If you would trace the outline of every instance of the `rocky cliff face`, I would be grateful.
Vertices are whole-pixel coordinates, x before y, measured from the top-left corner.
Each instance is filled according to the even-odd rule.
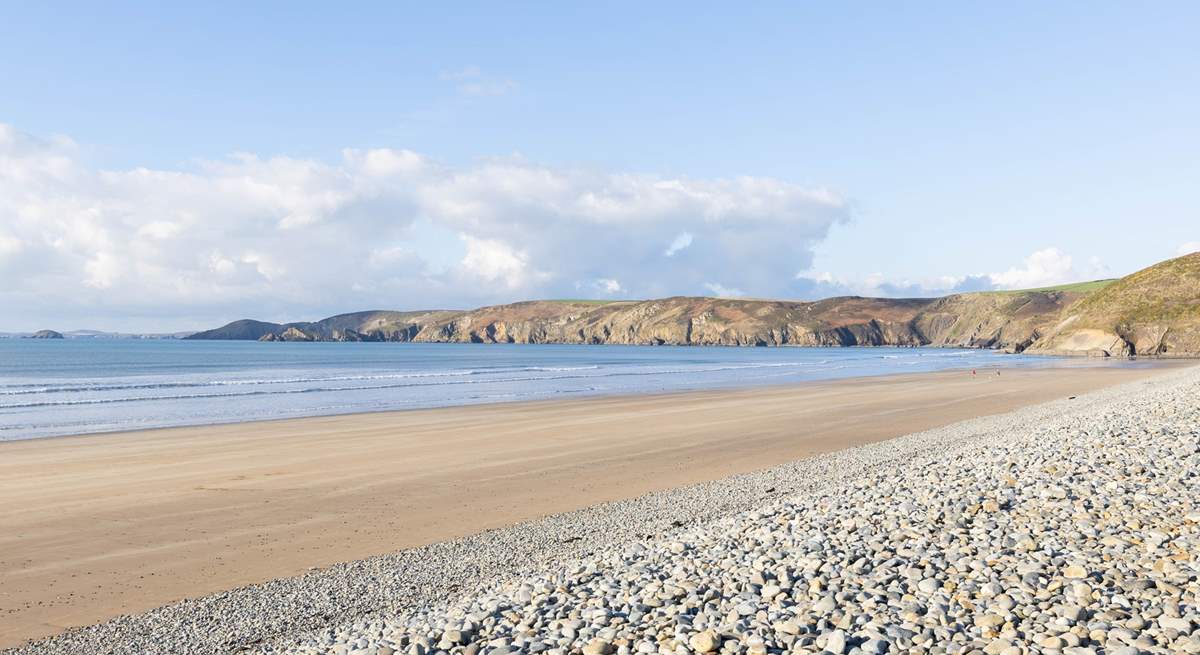
[[[1015,352],[1024,351],[1057,321],[1063,310],[1078,298],[1081,294],[1059,291],[1026,291],[1006,293],[977,293],[953,295],[938,299],[919,313],[915,325],[931,345],[1003,349]]]
[[[307,332],[293,326],[288,326],[280,332],[269,332],[260,337],[258,341],[277,341],[300,342],[308,342],[322,340],[344,340],[335,338],[327,339],[323,339],[319,334]],[[334,337],[339,336],[335,334]]]
[[[1045,313],[1060,311],[1067,295],[1032,291],[1017,298],[972,294],[936,299],[886,299],[850,297],[804,302],[679,297],[656,300],[612,302],[532,301],[460,311],[400,312],[370,312],[342,315],[311,323],[277,324],[241,321],[190,337],[198,339],[257,339],[267,341],[378,341],[423,342],[769,346],[915,346],[928,345],[1023,349],[1051,319],[1041,320]]]
[[[921,341],[910,324],[915,309],[927,302],[848,298],[812,303],[682,297],[648,301],[595,304],[560,302],[533,302],[478,309],[416,331],[413,341],[674,345],[778,346],[920,345]]]
[[[958,294],[934,299],[833,298],[814,302],[679,297],[642,301],[531,301],[461,311],[443,310],[415,312],[373,311],[339,315],[315,322],[280,324],[243,320],[189,337],[196,339],[256,339],[274,341],[360,341],[764,346],[949,346],[1000,349],[1050,354],[1200,356],[1200,252],[1154,266],[1100,288]]]
[[[1159,263],[1127,276],[1073,303],[1030,351],[1051,354],[1080,354],[1110,356],[1200,356],[1200,252]]]

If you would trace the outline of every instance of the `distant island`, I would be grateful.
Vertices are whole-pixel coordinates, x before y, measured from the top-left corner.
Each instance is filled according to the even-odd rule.
[[[319,321],[282,324],[245,319],[185,337],[189,339],[279,341],[358,341],[759,346],[928,346],[987,348],[1016,352],[1102,356],[1200,357],[1200,252],[1160,263],[1123,278],[1027,290],[966,293],[936,298],[901,299],[842,297],[810,302],[732,298],[684,297],[634,301],[558,300],[528,301],[469,310],[367,311],[333,316]]]
[[[0,339],[55,339],[78,340],[160,340],[181,339],[194,333],[192,332],[164,333],[133,333],[111,332],[96,330],[74,330],[63,332],[47,329],[31,332],[0,332]]]

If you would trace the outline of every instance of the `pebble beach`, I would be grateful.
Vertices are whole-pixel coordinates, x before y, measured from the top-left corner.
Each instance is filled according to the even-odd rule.
[[[558,655],[837,653],[1200,653],[1200,368],[1188,368],[1103,390],[804,460],[747,475],[642,496],[382,557],[371,558],[124,617],[17,648],[12,653],[333,653],[339,655],[511,655],[518,652]]]

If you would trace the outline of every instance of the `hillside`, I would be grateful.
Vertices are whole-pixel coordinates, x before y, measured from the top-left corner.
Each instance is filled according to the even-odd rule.
[[[563,300],[522,302],[463,311],[367,312],[339,315],[318,321],[281,324],[242,320],[188,337],[194,339],[230,339],[278,341],[362,341],[766,346],[930,345],[1022,349],[1043,329],[1053,324],[1059,312],[1078,295],[1065,292],[1023,292],[1003,295],[965,294],[936,299],[833,298],[814,302],[677,297],[656,300],[606,302]]]
[[[1066,310],[1061,321],[1031,348],[1031,352],[1123,356],[1133,355],[1194,356],[1200,353],[1200,252],[1156,264],[1120,279],[1081,299]]]
[[[201,332],[185,337],[189,339],[216,340],[257,340],[269,334],[282,331],[282,325],[249,319],[241,319],[216,329]]]
[[[1102,279],[1089,281],[1063,284],[1044,287],[1024,289],[1020,290],[996,290],[980,292],[978,293],[1003,294],[1012,294],[1043,291],[1058,291],[1088,293],[1099,290],[1107,286],[1116,281],[1116,279]]]
[[[550,300],[521,302],[469,310],[371,311],[339,315],[318,321],[281,324],[242,320],[188,337],[194,339],[254,339],[272,341],[359,341],[770,346],[954,346],[1000,349],[1016,352],[1110,356],[1141,355],[1190,356],[1200,355],[1200,252],[1156,265],[1118,280],[1106,280],[1027,290],[957,294],[939,298],[902,299],[842,297],[810,302],[695,297],[678,297],[640,301]]]

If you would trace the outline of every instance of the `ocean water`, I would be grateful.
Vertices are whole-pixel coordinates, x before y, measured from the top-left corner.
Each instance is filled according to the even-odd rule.
[[[151,340],[54,340],[0,339],[0,441],[98,432],[347,413],[612,394],[631,394],[776,384],[861,376],[934,371],[955,368],[993,368],[1100,365],[1094,361],[1029,357],[976,350],[884,348],[737,348],[610,346],[357,343],[281,343]]]

